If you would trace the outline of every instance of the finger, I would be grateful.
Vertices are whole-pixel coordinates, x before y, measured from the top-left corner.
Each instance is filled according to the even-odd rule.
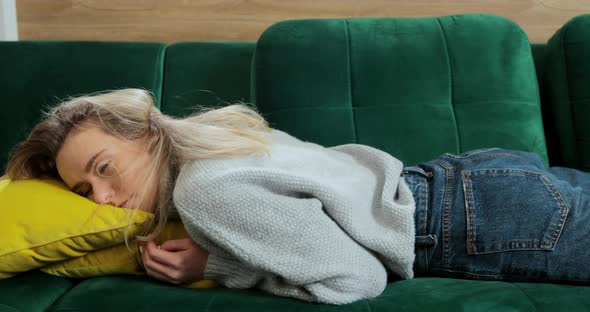
[[[148,260],[145,265],[146,269],[146,273],[151,276],[160,280],[170,283],[176,283],[176,276],[174,272],[171,268],[165,266],[157,262]]]
[[[148,269],[148,265],[152,260],[149,254],[148,249],[146,245],[142,245],[140,248],[140,254],[142,265],[145,271],[147,272],[149,268]]]
[[[182,251],[187,249],[191,247],[191,240],[189,239],[180,239],[176,240],[169,240],[160,245],[160,248],[166,251],[172,252],[173,251]]]
[[[146,267],[146,274],[151,277],[160,281],[168,283],[175,284],[170,278],[163,273],[149,267]]]
[[[167,266],[171,266],[177,269],[178,265],[177,257],[171,252],[160,249],[153,241],[149,241],[144,247],[144,253],[149,256],[151,260],[155,261]]]
[[[164,261],[156,256],[154,256],[154,253],[157,253],[159,250],[155,245],[153,241],[149,241],[140,248],[140,250],[142,261],[145,267],[146,263],[152,261],[158,262],[159,263],[163,265],[170,265],[165,261]]]
[[[167,265],[160,263],[156,261],[150,256],[148,252],[144,252],[142,255],[142,259],[144,268],[147,274],[153,277],[163,281],[175,284],[178,284],[179,280],[178,279],[178,272],[173,268]]]
[[[168,277],[166,276],[162,273],[156,270],[155,270],[150,266],[145,265],[145,271],[147,275],[151,277],[161,281],[168,282]]]

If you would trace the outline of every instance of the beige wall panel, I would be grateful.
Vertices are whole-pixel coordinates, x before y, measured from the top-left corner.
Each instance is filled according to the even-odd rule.
[[[579,14],[590,13],[590,0],[358,0],[300,0],[296,1],[276,0],[138,0],[16,0],[19,36],[20,40],[84,40],[173,42],[182,41],[254,41],[260,36],[261,32],[273,23],[286,19],[360,17],[411,17],[434,16],[467,13],[490,13],[504,16],[518,23],[526,32],[532,42],[546,42],[552,34],[568,20]]]

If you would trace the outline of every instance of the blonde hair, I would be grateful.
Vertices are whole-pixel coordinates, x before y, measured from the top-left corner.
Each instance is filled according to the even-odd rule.
[[[143,241],[152,239],[160,233],[165,225],[172,206],[172,195],[173,185],[180,166],[186,162],[217,158],[226,158],[264,154],[269,154],[268,141],[269,128],[264,118],[253,109],[243,104],[232,105],[216,109],[204,109],[186,118],[175,118],[161,113],[154,105],[153,99],[150,93],[141,89],[124,89],[75,97],[63,102],[47,112],[45,118],[33,128],[27,139],[16,146],[7,165],[6,174],[11,179],[49,178],[60,179],[55,162],[58,153],[70,131],[85,122],[90,122],[109,134],[130,140],[145,139],[153,163],[148,173],[148,180],[159,178],[155,204],[156,220],[146,226],[152,232],[136,238]],[[147,196],[145,189],[139,196],[141,203]]]

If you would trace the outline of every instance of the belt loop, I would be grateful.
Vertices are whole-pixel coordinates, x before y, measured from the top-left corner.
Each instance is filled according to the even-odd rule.
[[[426,236],[420,235],[416,235],[415,238],[415,246],[426,247],[431,247],[436,245],[437,243],[437,239],[436,235],[424,235]]]

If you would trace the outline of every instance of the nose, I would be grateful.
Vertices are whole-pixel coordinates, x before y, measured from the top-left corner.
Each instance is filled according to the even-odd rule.
[[[97,181],[92,183],[93,192],[90,199],[100,204],[108,204],[113,205],[114,195],[114,190],[108,182]]]

